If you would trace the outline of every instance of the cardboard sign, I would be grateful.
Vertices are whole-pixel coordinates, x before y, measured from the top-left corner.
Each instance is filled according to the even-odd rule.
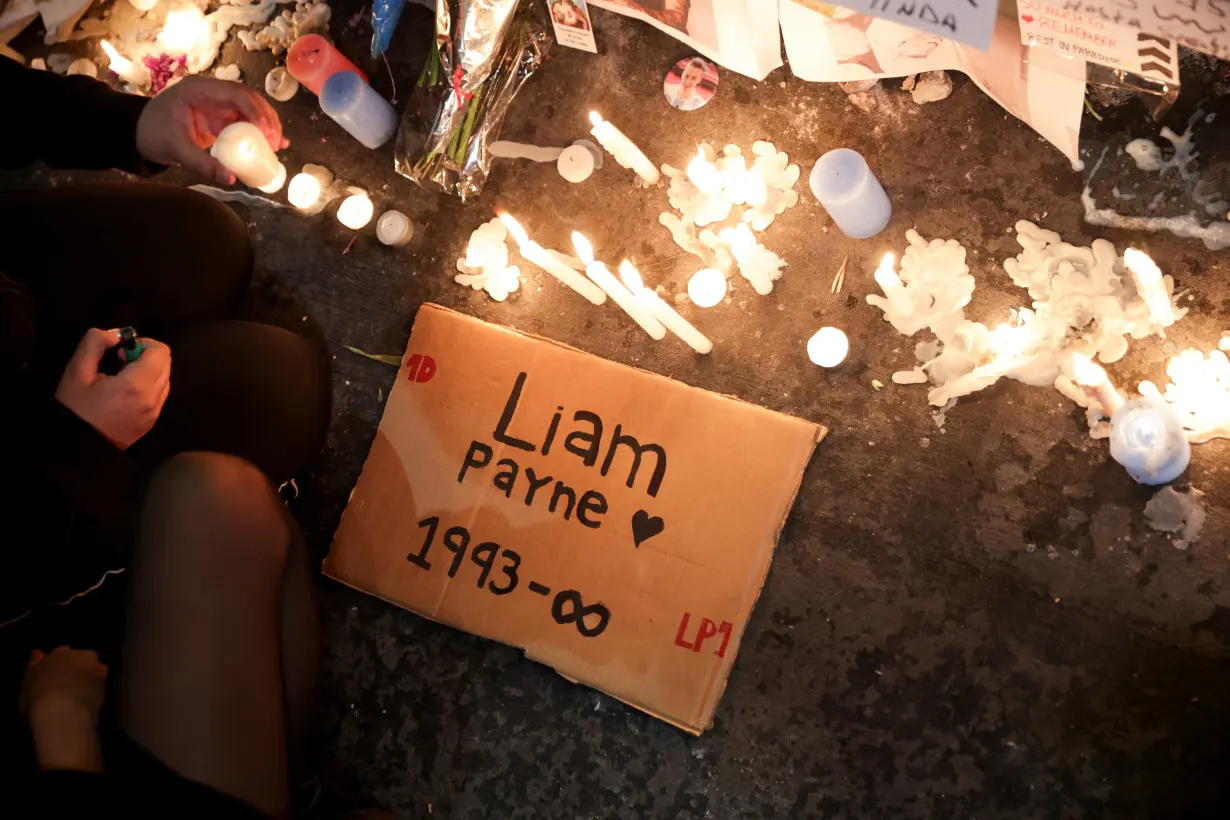
[[[402,366],[373,445],[325,563],[326,575],[435,620],[522,648],[529,657],[696,734],[710,726],[783,525],[814,447],[826,431],[822,427],[454,313],[433,304],[420,308]]]
[[[592,19],[585,0],[545,0],[548,6],[556,39],[561,45],[591,53],[598,53],[593,32]]]
[[[1173,41],[1141,32],[1129,26],[1107,21],[1098,16],[1085,14],[1066,7],[1062,1],[1016,0],[1023,44],[1053,48],[1072,56],[1137,74],[1158,82],[1174,84],[1179,78],[1177,50]]]
[[[1064,8],[1165,38],[1171,38],[1188,47],[1225,59],[1230,59],[1230,3],[1225,0],[1100,0],[1061,0]]]
[[[989,50],[997,14],[997,0],[843,0],[831,16],[838,25],[848,15],[858,13],[880,18],[973,46],[983,51]]]

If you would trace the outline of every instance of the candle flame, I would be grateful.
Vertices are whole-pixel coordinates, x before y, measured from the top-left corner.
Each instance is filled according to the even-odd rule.
[[[123,75],[129,71],[132,66],[132,62],[123,56],[106,40],[100,40],[100,46],[109,59],[109,68],[117,74]]]
[[[1099,385],[1107,379],[1106,371],[1088,356],[1082,353],[1073,353],[1072,362],[1075,382],[1080,385],[1090,387]]]
[[[583,262],[588,266],[593,264],[595,260],[592,246],[585,236],[578,232],[574,231],[571,238],[574,246]]]
[[[189,7],[168,12],[164,27],[157,36],[157,40],[165,45],[169,51],[186,53],[204,40],[208,32],[208,26],[201,8]]]
[[[518,246],[522,246],[528,242],[528,235],[519,223],[508,212],[498,212],[497,216],[508,231],[512,235]]]
[[[895,258],[893,253],[889,252],[884,255],[879,267],[882,270],[887,270],[895,273]]]
[[[595,111],[591,111],[589,114],[589,118],[593,126],[596,127],[602,124],[603,120],[601,116]]]
[[[646,290],[643,280],[636,268],[628,260],[623,260],[620,264],[619,268],[620,276],[629,289],[635,294],[639,293]]]

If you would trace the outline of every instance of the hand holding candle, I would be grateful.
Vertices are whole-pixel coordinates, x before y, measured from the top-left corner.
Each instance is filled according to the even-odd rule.
[[[712,351],[713,343],[702,334],[652,291],[645,287],[638,271],[626,259],[619,267],[621,277],[636,299],[649,310],[651,314],[667,328],[700,354],[707,354]]]
[[[217,141],[211,150],[212,156],[235,175],[244,184],[267,193],[276,193],[286,182],[286,169],[272,151],[258,128],[249,122],[237,122],[226,127],[218,136]]]
[[[662,323],[640,304],[629,290],[619,282],[604,264],[595,260],[592,247],[586,238],[578,232],[573,232],[572,239],[580,257],[587,265],[586,274],[655,340],[664,338],[666,330]]]

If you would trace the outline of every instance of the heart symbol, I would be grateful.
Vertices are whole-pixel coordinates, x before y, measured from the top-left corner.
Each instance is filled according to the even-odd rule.
[[[1022,15],[1021,19],[1026,23],[1031,23],[1034,21],[1034,17],[1030,15]]]
[[[632,516],[632,527],[635,547],[639,547],[641,543],[661,533],[664,529],[664,522],[661,517],[651,516],[644,510],[639,510]]]

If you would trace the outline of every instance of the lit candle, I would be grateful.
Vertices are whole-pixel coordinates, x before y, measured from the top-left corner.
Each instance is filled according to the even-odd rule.
[[[712,342],[667,304],[651,290],[645,287],[639,273],[631,263],[624,259],[619,268],[621,277],[638,302],[645,306],[656,319],[686,343],[698,354],[708,354],[713,348]]]
[[[689,280],[687,289],[689,297],[698,307],[705,308],[717,305],[725,296],[728,287],[725,275],[719,270],[712,268],[706,268],[695,273]]]
[[[148,71],[143,64],[128,59],[119,54],[117,50],[106,40],[100,40],[100,46],[108,58],[110,70],[127,82],[135,86],[142,86],[148,83],[149,78]]]
[[[344,56],[325,38],[318,34],[309,34],[297,39],[287,52],[287,68],[293,77],[315,94],[319,96],[326,81],[338,71],[347,71],[354,72],[366,82],[366,75]]]
[[[167,49],[168,53],[187,53],[208,39],[210,32],[203,11],[194,5],[168,12],[162,29],[155,38]]]
[[[889,306],[893,313],[903,316],[907,316],[913,313],[913,305],[894,267],[894,257],[892,253],[886,253],[874,274],[874,279],[883,291],[889,302]]]
[[[406,215],[396,210],[390,210],[383,213],[377,222],[376,232],[378,240],[383,244],[394,247],[403,247],[411,241],[415,234],[414,225]]]
[[[807,350],[809,358],[813,363],[826,368],[836,367],[846,358],[849,348],[848,338],[844,332],[834,327],[823,327],[807,341]]]
[[[499,218],[517,243],[520,254],[528,261],[550,274],[594,304],[603,304],[607,297],[606,292],[580,274],[550,251],[530,239],[518,222],[507,213],[498,213]]]
[[[291,178],[286,192],[289,203],[306,215],[312,215],[323,210],[329,199],[328,190],[333,182],[333,174],[322,166],[306,163],[300,173]]]
[[[1191,449],[1178,415],[1170,405],[1158,398],[1138,398],[1124,404],[1111,419],[1110,451],[1113,458],[1124,467],[1137,483],[1154,485],[1168,483],[1179,477],[1189,465]]]
[[[586,274],[655,340],[664,338],[666,330],[662,323],[643,306],[624,285],[619,282],[604,264],[595,260],[592,247],[586,238],[578,232],[573,232],[572,239],[580,258],[586,263]]]
[[[623,167],[631,169],[646,183],[652,185],[660,180],[660,172],[638,147],[610,122],[604,121],[597,112],[590,112],[590,118],[593,125],[591,133],[601,146]]]
[[[723,188],[723,177],[716,165],[708,161],[702,150],[698,149],[698,154],[689,163],[686,170],[688,179],[694,184],[701,193],[711,197]]]
[[[827,152],[817,162],[810,176],[810,185],[813,193],[833,218],[838,227],[848,236],[855,238],[868,238],[877,234],[886,227],[891,217],[891,204],[884,190],[861,155],[850,149],[842,148]]]
[[[1093,362],[1089,356],[1081,353],[1074,353],[1072,361],[1075,383],[1085,388],[1102,407],[1104,415],[1111,419],[1124,405],[1124,399],[1110,381],[1105,369]]]
[[[334,73],[325,82],[319,94],[319,102],[322,110],[367,148],[376,149],[389,140],[395,133],[398,125],[396,113],[391,104],[372,89],[365,80],[352,71],[341,70]]]
[[[1159,268],[1147,254],[1133,248],[1124,250],[1123,259],[1125,265],[1133,275],[1139,292],[1149,308],[1151,318],[1157,325],[1168,326],[1175,321],[1173,305],[1164,280]]]
[[[265,137],[258,127],[248,121],[231,123],[221,131],[210,153],[247,186],[272,194],[280,190],[286,180],[286,170],[266,141]]]
[[[153,8],[157,4],[158,0],[129,0],[132,6],[142,13],[146,12]]]
[[[374,206],[366,192],[357,189],[344,199],[337,211],[337,218],[344,226],[352,230],[360,230],[370,222],[374,213]]]

